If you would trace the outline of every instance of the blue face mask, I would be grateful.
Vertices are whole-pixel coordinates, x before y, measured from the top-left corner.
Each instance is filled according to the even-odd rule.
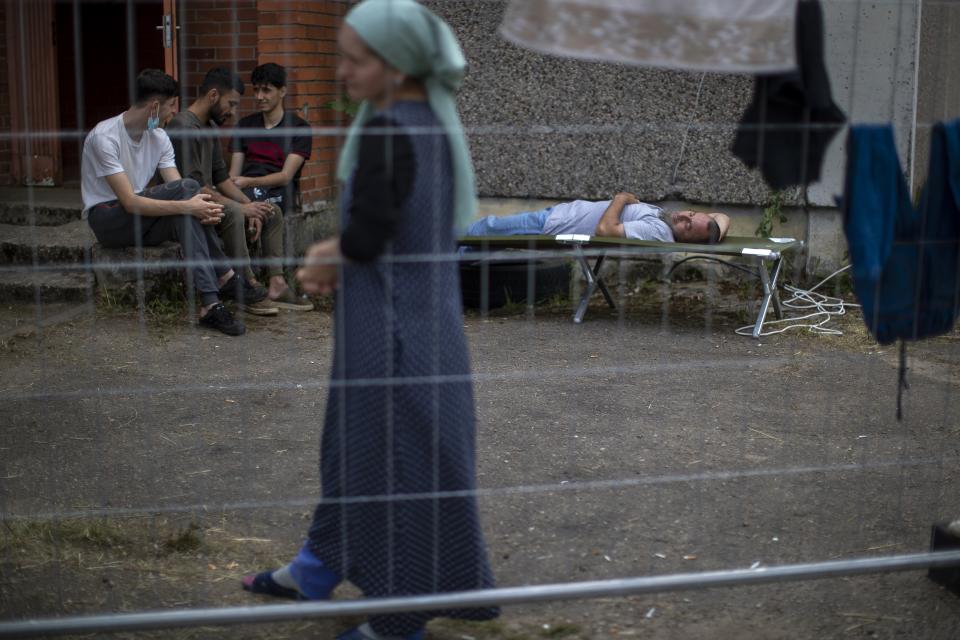
[[[159,104],[157,104],[156,111],[156,115],[152,116],[148,118],[146,126],[147,130],[153,130],[158,128],[160,123],[159,114]]]

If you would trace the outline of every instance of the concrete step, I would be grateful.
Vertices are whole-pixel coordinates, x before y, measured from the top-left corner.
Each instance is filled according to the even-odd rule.
[[[63,302],[80,302],[87,301],[93,295],[94,279],[90,272],[82,271],[62,271],[50,270],[32,271],[28,268],[0,270],[0,301],[35,300],[38,292],[42,303]]]
[[[179,265],[182,261],[180,245],[173,241],[142,248],[142,258],[136,248],[105,249],[99,245],[94,245],[91,251],[91,264],[98,288],[109,290],[128,290],[142,280],[148,296],[157,287],[163,288],[168,282],[180,282],[183,278],[183,268]]]
[[[0,187],[0,224],[54,226],[81,220],[82,202],[79,189],[52,188]]]
[[[62,263],[69,264],[76,264],[84,262],[86,256],[95,239],[86,222],[78,220],[73,222],[56,226],[29,226],[0,224],[0,264],[33,264],[35,255],[40,264]]]
[[[38,286],[41,301],[46,304],[54,302],[83,302],[89,300],[95,286],[99,289],[112,291],[116,295],[131,295],[141,284],[147,296],[162,295],[171,290],[171,284],[182,282],[183,270],[177,265],[181,260],[179,244],[167,241],[159,246],[143,248],[142,259],[134,248],[105,249],[95,244],[91,247],[89,269],[57,269],[58,264],[66,260],[57,260],[40,265],[40,269],[34,269],[31,262],[24,262],[0,264],[0,301],[34,300]],[[53,244],[48,255],[42,247],[40,253],[49,257],[54,254],[61,258],[67,254],[67,248]],[[70,251],[82,257],[72,264],[83,265],[83,250],[74,246]],[[0,243],[5,252],[8,245]]]

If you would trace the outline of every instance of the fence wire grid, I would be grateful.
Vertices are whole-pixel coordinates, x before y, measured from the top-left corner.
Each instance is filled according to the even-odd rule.
[[[326,0],[10,0],[2,7],[7,75],[0,107],[0,166],[10,174],[0,191],[0,368],[0,638],[103,634],[115,637],[334,637],[364,621],[424,614],[429,639],[682,637],[751,638],[957,638],[960,531],[956,332],[908,345],[907,389],[898,392],[899,350],[871,338],[853,291],[841,207],[849,124],[891,123],[906,184],[915,197],[926,180],[932,128],[960,114],[959,2],[913,0],[823,0],[825,62],[832,93],[848,124],[740,122],[753,91],[753,76],[582,60],[536,52],[501,37],[507,0],[432,0],[421,2],[449,24],[468,62],[456,104],[475,170],[478,201],[471,223],[628,193],[664,212],[660,224],[674,225],[671,211],[722,212],[731,224],[725,245],[632,244],[573,233],[451,238],[446,156],[434,153],[422,206],[445,216],[418,221],[423,243],[390,238],[370,268],[336,254],[305,260],[309,247],[346,229],[336,163],[358,105],[338,79],[343,18],[358,3]],[[99,121],[136,110],[138,73],[156,68],[178,80],[175,112],[207,115],[229,102],[222,90],[207,104],[200,88],[208,71],[219,66],[244,82],[220,127],[176,128],[161,122],[177,151],[197,142],[224,157],[218,198],[281,203],[273,228],[238,213],[247,256],[196,257],[193,240],[151,242],[139,216],[128,246],[106,248],[91,230],[81,197],[87,137]],[[283,605],[241,589],[243,576],[286,565],[305,541],[318,503],[329,512],[379,508],[389,546],[379,557],[391,587],[377,597],[363,597],[363,571],[349,574],[330,600]],[[737,133],[801,132],[805,166],[810,136],[838,131],[824,151],[820,180],[775,190],[730,151]],[[441,511],[451,504],[476,504],[494,585],[479,570],[472,588],[441,588],[454,539],[443,538]],[[194,285],[194,273],[207,268],[257,281],[287,307],[234,300],[224,307],[246,330],[235,337],[201,326],[211,298]],[[416,548],[405,512],[430,513],[434,589],[402,591],[405,545]],[[349,396],[383,404],[382,449],[328,448],[361,427],[344,407]],[[323,450],[336,451],[341,482],[378,451],[383,459],[369,490],[330,495]],[[434,123],[387,124],[364,131],[388,149],[403,135],[421,151],[451,131]],[[269,62],[286,68],[280,115],[272,128],[239,126],[240,118],[278,112],[254,70]],[[297,269],[335,266],[337,294],[301,295]],[[249,161],[260,144],[282,150],[282,183],[266,183]],[[454,621],[443,614],[501,606],[499,620]],[[404,439],[401,430],[423,431],[423,450],[383,453]],[[382,294],[366,312],[350,309],[372,281]],[[450,411],[448,397],[466,388],[471,411]],[[704,15],[731,0],[678,3]],[[369,337],[362,326],[374,317],[395,332]],[[465,338],[466,369],[445,366]],[[337,551],[360,534],[343,521]],[[416,416],[404,415],[404,393],[420,399]],[[403,180],[388,162],[384,185]],[[422,477],[413,491],[396,478]],[[456,447],[452,472],[442,450]],[[463,420],[463,441],[447,442]]]

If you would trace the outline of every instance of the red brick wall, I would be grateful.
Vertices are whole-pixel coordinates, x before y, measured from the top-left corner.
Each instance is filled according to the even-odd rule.
[[[181,31],[181,76],[188,102],[195,99],[197,89],[206,71],[215,66],[233,66],[249,86],[240,106],[240,117],[255,111],[249,81],[251,70],[259,64],[273,62],[286,66],[288,73],[288,91],[285,106],[316,126],[341,124],[343,117],[325,106],[338,96],[335,76],[336,58],[336,35],[340,22],[350,3],[343,0],[190,0],[180,17]],[[338,148],[337,138],[330,136],[315,136],[312,154],[301,175],[301,190],[305,207],[335,198],[335,161]]]
[[[5,4],[0,4],[0,132],[9,132],[11,129],[9,88],[8,83],[6,37],[6,9]],[[12,155],[11,143],[6,140],[0,140],[0,185],[7,185],[12,184]]]
[[[259,17],[258,36],[258,63],[274,62],[285,66],[288,71],[288,91],[285,108],[294,111],[314,126],[333,126],[343,124],[343,116],[327,105],[338,97],[335,74],[337,29],[351,3],[343,0],[258,0]],[[314,136],[312,156],[302,172],[301,189],[305,207],[318,202],[332,200],[335,196],[335,168],[339,142],[337,136]]]
[[[342,18],[351,3],[347,0],[191,0],[182,4],[183,9],[179,19],[180,80],[187,105],[193,99],[206,71],[215,66],[233,67],[249,85],[250,72],[257,64],[274,61],[287,67],[289,84],[286,106],[315,126],[343,125],[343,116],[326,105],[337,97],[336,68],[336,33]],[[335,198],[335,167],[338,139],[332,136],[315,136],[312,157],[303,170],[301,184],[304,205],[308,205]],[[10,131],[10,99],[6,68],[6,24],[5,2],[0,5],[0,131]],[[11,144],[0,139],[0,184],[10,184]],[[240,104],[241,116],[254,111],[250,89]]]
[[[257,35],[258,13],[255,0],[192,0],[183,4],[184,9],[179,18],[181,29],[180,55],[181,83],[184,87],[188,103],[197,97],[197,91],[207,71],[216,66],[232,67],[248,84],[251,71],[257,64]],[[250,113],[254,108],[249,87],[240,107],[240,114]]]

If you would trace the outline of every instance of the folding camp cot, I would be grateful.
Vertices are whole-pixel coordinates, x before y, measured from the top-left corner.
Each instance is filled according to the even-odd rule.
[[[514,249],[532,252],[545,251],[571,251],[580,267],[587,284],[573,317],[574,323],[581,323],[592,295],[599,289],[610,308],[617,308],[600,274],[600,269],[607,255],[623,258],[634,258],[656,254],[683,253],[744,258],[754,266],[762,285],[762,298],[752,335],[759,338],[762,325],[771,305],[777,318],[783,318],[777,287],[781,270],[783,253],[802,248],[804,242],[791,238],[762,239],[747,237],[727,237],[721,243],[712,245],[700,244],[672,243],[572,234],[559,235],[465,236],[457,240],[460,245],[487,251]],[[592,267],[589,261],[590,257],[596,258]]]

